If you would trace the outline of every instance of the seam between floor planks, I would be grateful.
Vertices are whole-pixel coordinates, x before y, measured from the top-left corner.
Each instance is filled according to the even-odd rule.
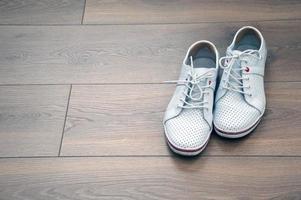
[[[222,158],[301,158],[301,155],[200,155],[193,157],[185,157],[173,154],[169,155],[110,155],[98,156],[100,155],[95,156],[91,155],[79,156],[27,156],[21,157],[23,156],[13,157],[0,157],[0,160],[9,159],[51,159],[55,158],[59,159],[78,158],[158,158],[177,158],[187,160],[193,160],[198,159],[203,157]]]
[[[58,154],[58,156],[60,156],[63,143],[63,141],[65,129],[67,119],[69,107],[71,95],[72,89],[72,83],[70,86],[68,97],[66,108],[65,117],[64,116],[64,121],[62,129],[62,134],[61,138],[60,143]]]
[[[140,26],[151,25],[149,26],[164,25],[185,25],[204,24],[217,24],[236,23],[246,23],[251,22],[249,23],[260,22],[286,22],[301,21],[301,18],[298,18],[294,19],[281,19],[261,20],[255,20],[227,21],[220,21],[212,22],[208,21],[200,22],[192,22],[182,23],[178,22],[172,23],[136,23],[130,24],[132,23],[124,24],[115,23],[107,24],[0,24],[0,28],[2,26],[46,26],[44,27],[51,26]]]
[[[86,8],[87,0],[84,0],[84,4],[82,13],[81,24],[82,25],[84,21],[84,19]]]
[[[172,83],[159,83],[161,82],[155,83],[157,82],[149,83],[124,83],[120,82],[122,83],[56,83],[58,84],[53,83],[49,83],[43,84],[39,83],[35,84],[35,83],[13,84],[0,84],[0,87],[15,86],[52,86],[67,86],[65,85],[71,86],[69,85],[76,86],[101,86],[120,85],[176,85]],[[300,83],[301,81],[263,81],[266,83]]]

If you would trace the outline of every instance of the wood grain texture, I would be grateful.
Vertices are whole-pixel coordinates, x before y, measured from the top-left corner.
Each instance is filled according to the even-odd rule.
[[[183,58],[189,46],[194,42],[201,39],[208,39],[215,43],[223,56],[226,45],[230,44],[234,34],[238,28],[247,24],[243,23],[222,23],[218,24],[201,24],[181,25],[177,24],[167,25],[95,26],[49,26],[45,27],[37,26],[0,26],[0,84],[26,84],[31,83],[46,84],[53,83],[57,84],[106,83],[160,83],[166,80],[173,80],[177,78]],[[301,81],[301,56],[300,42],[301,20],[288,22],[270,22],[250,23],[261,29],[267,41],[269,53],[266,75],[266,81]]]
[[[69,86],[0,86],[0,156],[3,157],[30,156],[54,156],[58,154],[64,121],[69,90]]]
[[[219,1],[205,0],[116,0],[112,1],[94,0],[87,0],[84,19],[84,23],[91,24],[126,24],[149,23],[178,23],[213,22],[219,22],[261,20],[286,19],[292,19],[301,18],[301,2],[294,0],[285,1],[265,0],[256,0],[252,1],[244,0]]]
[[[204,0],[0,0],[0,200],[65,200],[100,199],[104,200],[231,199],[301,199],[301,122],[301,34],[301,2],[297,0],[278,1],[274,0],[226,0],[222,1]],[[197,40],[206,39],[215,42],[222,56],[237,29],[244,25],[254,25],[263,32],[269,49],[265,80],[268,106],[263,120],[253,134],[240,140],[225,140],[213,134],[209,144],[202,156],[188,159],[172,155],[165,143],[162,124],[163,113],[176,86],[169,84],[150,84],[178,78],[181,63],[188,47]],[[83,21],[87,25],[79,25]]]
[[[301,199],[301,158],[236,158],[232,157],[224,158],[213,158],[205,157],[190,160],[172,157],[162,158],[83,158],[29,159],[0,159],[0,193],[1,199],[27,200],[50,199],[58,199],[63,200],[68,199],[79,200],[83,199],[124,200],[153,200],[174,199],[179,200],[188,199],[192,200],[201,199]]]
[[[172,85],[111,85],[109,86],[74,86],[71,95],[62,148],[61,155],[142,155],[149,154],[153,155],[168,154],[167,148],[164,139],[162,124],[162,116],[174,88]]]
[[[29,0],[0,0],[0,24],[81,24],[82,17],[84,6],[84,0]]]
[[[162,121],[165,109],[171,97],[175,87],[174,85],[119,85],[97,86],[74,86],[72,91],[65,131],[61,155],[70,156],[89,156],[138,155],[170,155],[165,143]],[[266,89],[268,104],[266,113],[261,123],[254,133],[248,137],[240,140],[226,140],[213,136],[207,149],[203,154],[211,155],[301,155],[301,140],[300,136],[301,120],[301,83],[281,83],[271,82],[266,84]]]

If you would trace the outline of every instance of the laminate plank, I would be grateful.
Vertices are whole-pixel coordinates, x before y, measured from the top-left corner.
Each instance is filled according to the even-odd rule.
[[[0,86],[0,157],[36,156],[54,156],[58,155],[62,132],[65,116],[69,90],[69,86]]]
[[[61,154],[65,156],[85,156],[148,155],[171,155],[165,143],[162,121],[165,109],[174,90],[175,86],[168,84],[148,84],[146,85],[108,85],[86,86],[74,86],[72,91]],[[266,83],[267,103],[267,109],[264,117],[258,128],[248,137],[238,140],[226,140],[218,137],[214,134],[204,154],[207,155],[274,155],[301,155],[301,140],[300,135],[301,123],[301,83],[292,83],[270,82]]]
[[[69,199],[77,200],[86,199],[120,199],[124,200],[141,199],[149,200],[182,199],[278,199],[301,199],[301,158],[251,158],[235,157],[223,158],[205,157],[189,160],[175,157],[159,158],[132,158],[79,158],[27,159],[0,159],[0,193],[1,199],[27,200],[50,199],[58,199],[62,200]]]
[[[84,6],[84,0],[38,0],[40,1],[32,0],[1,0],[0,5],[0,24],[36,24],[81,24],[82,17]]]
[[[188,25],[178,24],[163,25],[97,26],[21,26],[0,26],[0,84],[51,84],[122,83],[157,83],[178,78],[181,63],[188,47],[197,40],[208,39],[215,43],[223,56],[226,45],[229,45],[235,32],[246,23],[222,23],[218,24],[192,24]],[[301,62],[300,36],[301,22],[297,20],[288,22],[260,22],[251,24],[261,29],[267,41],[269,53],[266,75],[266,81],[301,81],[301,70],[299,66]]]
[[[259,0],[252,1],[244,0],[219,1],[205,0],[147,0],[117,0],[113,1],[93,0],[87,0],[84,19],[84,23],[91,24],[126,24],[149,23],[181,23],[204,22],[222,22],[237,21],[264,20],[287,19],[292,19],[301,18],[301,2],[295,0],[283,1],[267,0],[269,1]]]

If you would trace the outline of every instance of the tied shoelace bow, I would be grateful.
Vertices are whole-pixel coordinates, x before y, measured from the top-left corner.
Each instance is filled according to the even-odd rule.
[[[204,86],[200,86],[200,83],[204,81],[208,78],[212,78],[213,76],[212,70],[200,75],[195,72],[194,69],[192,56],[190,56],[190,64],[191,62],[190,68],[191,68],[186,79],[187,80],[180,80],[164,81],[167,83],[175,83],[179,85],[185,85],[186,88],[187,86],[188,91],[187,93],[183,91],[184,97],[184,98],[179,99],[185,104],[181,105],[178,105],[178,107],[185,108],[208,108],[207,106],[208,102],[203,100],[203,95],[208,93],[209,92],[204,90],[211,87],[210,82],[209,84]],[[195,94],[199,94],[200,95],[196,96],[195,95]]]
[[[250,88],[250,85],[246,86],[243,85],[243,80],[249,80],[249,78],[247,77],[242,77],[242,72],[244,71],[249,72],[249,67],[246,67],[242,66],[242,62],[246,65],[248,63],[248,59],[246,58],[251,57],[257,59],[261,59],[261,56],[258,50],[245,50],[238,54],[226,56],[220,58],[219,63],[220,67],[223,69],[226,76],[227,77],[223,79],[223,83],[222,87],[227,90],[229,90],[237,92],[251,96],[252,94],[244,91],[245,88]],[[236,61],[237,61],[241,62],[239,63],[240,67],[239,68],[235,68],[233,67]]]

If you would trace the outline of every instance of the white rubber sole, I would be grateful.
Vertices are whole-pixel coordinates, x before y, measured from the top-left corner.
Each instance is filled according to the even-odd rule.
[[[209,140],[202,146],[202,147],[194,151],[186,151],[174,148],[170,143],[171,142],[167,141],[169,147],[174,153],[184,156],[195,156],[199,154],[205,149],[207,145]]]
[[[240,138],[241,138],[249,134],[257,127],[260,122],[262,118],[263,117],[260,117],[255,124],[251,126],[252,127],[243,132],[235,133],[230,133],[224,132],[215,127],[215,126],[214,124],[214,129],[217,134],[222,137],[227,138],[233,139]]]
[[[206,147],[209,141],[212,131],[212,129],[211,129],[204,145],[198,148],[194,149],[183,149],[172,144],[168,138],[167,134],[166,133],[166,129],[164,125],[164,128],[166,141],[169,147],[174,153],[184,156],[195,156],[201,153]]]

